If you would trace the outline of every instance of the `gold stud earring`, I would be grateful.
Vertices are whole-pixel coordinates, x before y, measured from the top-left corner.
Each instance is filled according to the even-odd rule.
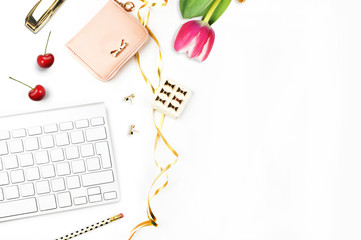
[[[135,129],[135,125],[131,125],[129,135],[134,135],[135,132],[140,132],[136,130]]]
[[[129,102],[133,103],[132,99],[133,100],[134,97],[135,99],[135,95],[133,94],[130,95],[124,98],[126,102],[127,101],[131,101]]]

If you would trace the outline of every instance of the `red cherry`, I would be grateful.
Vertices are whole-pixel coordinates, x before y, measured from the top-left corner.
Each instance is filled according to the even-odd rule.
[[[38,101],[42,100],[45,96],[46,95],[46,91],[44,87],[40,85],[36,85],[32,90],[30,90],[28,94],[30,99],[32,99],[34,101]]]
[[[42,68],[50,68],[53,64],[55,59],[52,53],[47,53],[47,48],[49,41],[49,37],[50,39],[51,32],[49,32],[49,33],[45,49],[45,51],[44,55],[40,55],[37,57],[37,61],[38,65]]]
[[[42,68],[50,68],[53,64],[55,59],[53,55],[54,54],[48,53],[45,55],[40,55],[37,57],[37,61],[38,65]]]
[[[31,89],[28,94],[29,98],[34,101],[38,101],[42,100],[45,96],[46,95],[46,91],[44,87],[40,85],[36,85],[35,88],[33,88],[30,86],[22,82],[11,77],[9,77],[9,78],[26,86],[30,88]]]

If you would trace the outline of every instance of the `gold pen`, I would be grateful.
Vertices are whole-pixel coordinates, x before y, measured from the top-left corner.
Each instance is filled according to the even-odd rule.
[[[93,230],[103,226],[120,219],[124,217],[125,216],[121,213],[117,215],[102,221],[97,223],[81,229],[75,232],[73,232],[62,237],[55,239],[58,240],[68,240],[78,236],[86,233]]]

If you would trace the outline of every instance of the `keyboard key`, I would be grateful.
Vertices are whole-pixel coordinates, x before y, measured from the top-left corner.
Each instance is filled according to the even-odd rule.
[[[50,192],[50,188],[49,183],[48,181],[39,181],[41,182],[37,182],[36,185],[37,192],[38,194],[42,194],[49,193]]]
[[[46,179],[47,178],[51,178],[56,176],[54,166],[52,165],[48,165],[41,167],[41,171],[42,177]]]
[[[58,176],[63,176],[68,175],[72,172],[70,172],[70,167],[68,162],[64,162],[64,163],[57,164],[56,167]]]
[[[91,121],[91,125],[93,126],[97,126],[104,125],[104,118],[102,117],[98,117],[96,118],[92,118]]]
[[[0,142],[2,140],[6,140],[10,139],[10,133],[7,131],[4,131],[0,132]]]
[[[1,158],[0,159],[0,171],[3,170],[3,166]]]
[[[49,163],[49,159],[48,152],[46,151],[39,151],[41,152],[36,152],[34,156],[35,156],[35,159],[36,163],[40,165],[40,164],[44,164]]]
[[[29,168],[25,170],[26,178],[28,181],[39,180],[40,178],[40,173],[38,167],[32,167],[34,168]]]
[[[0,188],[0,201],[3,201],[5,199],[2,188]]]
[[[66,133],[60,133],[56,135],[55,136],[57,146],[65,146],[70,144],[69,140],[68,133],[64,132]]]
[[[77,205],[83,205],[87,203],[87,198],[84,196],[80,197],[77,197],[72,200],[74,200],[74,204]]]
[[[0,156],[5,155],[9,154],[8,153],[8,147],[6,142],[0,142]]]
[[[63,131],[72,130],[73,128],[73,123],[71,122],[63,122],[65,123],[60,123],[59,126],[60,126],[60,130]]]
[[[58,196],[58,203],[60,208],[63,208],[72,206],[71,196],[70,192],[65,192],[63,193],[59,193]]]
[[[87,193],[88,191],[88,195],[94,195],[101,194],[101,190],[100,187],[94,187],[92,188],[88,188]]]
[[[76,132],[71,132],[70,134],[71,138],[71,142],[74,144],[82,143],[86,140],[84,140],[84,136],[82,131],[74,131]]]
[[[102,201],[102,197],[101,194],[97,194],[99,195],[93,195],[89,196],[89,202],[91,203],[98,202]]]
[[[101,162],[104,169],[112,167],[110,153],[109,147],[107,142],[98,142],[100,143],[96,143],[95,146],[97,154],[101,155]]]
[[[33,155],[31,153],[27,153],[25,154],[19,155],[19,158],[20,166],[24,167],[33,166],[34,164]]]
[[[44,132],[47,133],[53,133],[58,131],[58,129],[57,124],[52,124],[44,126]]]
[[[11,186],[4,188],[5,194],[6,199],[8,200],[15,199],[20,197],[18,186]]]
[[[73,173],[80,173],[85,172],[85,164],[83,160],[75,160],[77,161],[72,161],[72,169]]]
[[[105,171],[92,173],[81,175],[83,186],[87,187],[88,186],[98,185],[108,183],[114,182],[114,178],[113,173],[111,170],[109,170]]]
[[[40,138],[41,146],[44,150],[45,149],[54,147],[54,140],[52,135],[44,135],[46,136],[43,136]]]
[[[28,134],[29,136],[33,136],[42,134],[42,128],[39,126],[35,127],[32,127],[28,129]]]
[[[86,145],[82,145],[81,148],[80,146],[81,152],[82,157],[87,157],[92,156],[94,155],[94,151],[93,146],[92,144],[84,144]]]
[[[70,176],[69,178],[68,176],[66,180],[67,182],[68,189],[73,189],[80,188],[81,186],[79,176]]]
[[[93,171],[101,169],[100,168],[100,163],[99,158],[95,157],[96,158],[90,158],[86,160],[87,164],[87,168],[89,171]]]
[[[10,183],[9,180],[8,173],[6,172],[0,172],[0,186],[8,185]]]
[[[67,147],[65,150],[67,159],[70,159],[68,160],[79,158],[79,151],[77,146],[70,146],[72,147]]]
[[[24,199],[16,201],[12,201],[3,203],[0,204],[0,219],[3,218],[19,215],[25,214],[34,213],[38,211],[36,200],[35,198],[27,198],[29,199]]]
[[[84,119],[85,120],[80,120],[75,122],[75,125],[77,129],[85,128],[89,127],[89,123],[88,120]]]
[[[112,192],[108,192],[104,193],[104,199],[107,200],[112,200],[117,198],[117,193],[114,191],[110,191]]]
[[[21,170],[17,170],[10,172],[11,181],[13,184],[20,183],[24,182],[25,180],[24,174],[23,170],[19,169]]]
[[[18,130],[13,130],[12,133],[13,138],[18,138],[27,136],[26,135],[26,130],[24,129],[16,129]]]
[[[54,209],[58,208],[57,207],[56,201],[55,199],[55,195],[49,195],[45,196],[39,197],[38,201],[39,205],[39,209],[42,211],[46,211]]]
[[[25,149],[28,151],[38,150],[39,148],[38,139],[36,138],[27,138],[29,139],[25,139],[24,144],[25,142]]]
[[[50,151],[51,158],[52,162],[56,162],[65,160],[64,154],[62,149],[58,148],[60,149],[54,149]]]
[[[19,153],[24,151],[23,144],[22,140],[18,139],[19,140],[14,140],[9,142],[9,146],[11,154],[12,153]]]
[[[59,178],[51,180],[52,191],[53,190],[55,192],[61,191],[65,190],[65,183],[63,178]]]
[[[103,140],[107,138],[106,131],[104,127],[102,127],[98,128],[90,129],[86,130],[86,137],[87,141],[91,142],[92,141]]]
[[[33,196],[35,195],[35,191],[33,183],[27,183],[22,185],[21,184],[20,189],[21,195],[24,197]]]
[[[19,167],[17,157],[14,155],[10,156],[7,156],[2,158],[3,160],[3,162],[5,169],[14,169]]]

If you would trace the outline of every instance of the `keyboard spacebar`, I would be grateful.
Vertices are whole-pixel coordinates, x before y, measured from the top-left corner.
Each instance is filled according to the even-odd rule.
[[[0,218],[10,217],[13,216],[25,214],[33,213],[38,211],[36,200],[35,198],[28,198],[30,199],[25,199],[16,201],[1,203],[0,204]]]

